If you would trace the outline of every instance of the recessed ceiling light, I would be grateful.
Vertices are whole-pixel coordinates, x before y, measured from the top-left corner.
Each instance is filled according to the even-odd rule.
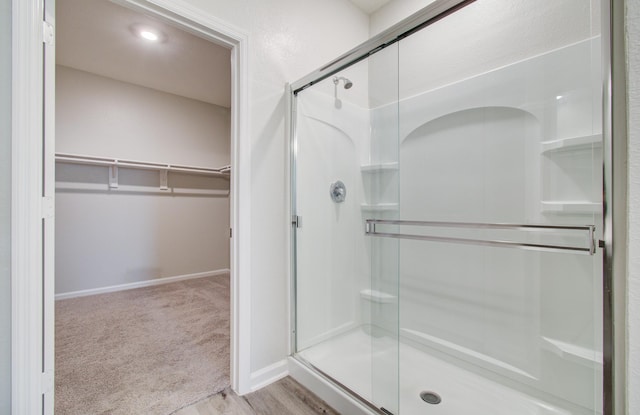
[[[556,98],[556,100],[561,100],[563,97],[563,95],[557,95]]]
[[[139,32],[139,36],[149,41],[153,41],[154,42],[159,40],[159,35],[156,33],[152,31],[148,30],[142,30]]]
[[[156,43],[164,43],[167,37],[164,33],[148,25],[144,24],[136,24],[129,25],[129,32],[136,37],[144,39],[146,41]]]

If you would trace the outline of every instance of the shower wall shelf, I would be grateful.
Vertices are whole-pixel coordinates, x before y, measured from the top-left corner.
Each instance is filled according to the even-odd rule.
[[[581,364],[581,365],[589,367],[600,367],[603,363],[603,354],[604,353],[582,347],[577,345],[546,337],[541,337],[544,341],[544,347],[548,350],[552,352],[566,360]]]
[[[579,136],[543,142],[541,144],[541,152],[544,153],[569,150],[577,150],[585,148],[598,147],[602,146],[602,134],[595,134],[593,135]]]
[[[400,336],[421,345],[432,348],[456,357],[463,359],[479,366],[495,370],[497,369],[516,374],[534,380],[538,379],[535,376],[517,367],[490,356],[474,350],[420,331],[407,328],[400,328]]]
[[[365,175],[371,177],[377,177],[371,175],[397,172],[399,168],[399,162],[383,162],[379,163],[361,165],[361,172]],[[374,203],[363,203],[361,206],[361,210],[369,212],[393,212],[398,211],[399,207],[398,203],[394,202],[384,202],[376,200]],[[383,197],[382,200],[397,200],[397,198],[390,197],[386,198]],[[377,176],[381,178],[386,176]]]
[[[397,297],[393,295],[375,290],[371,289],[362,289],[360,293],[361,298],[368,300],[374,303],[385,304],[397,303]]]
[[[160,180],[160,190],[165,191],[169,191],[168,182],[168,172],[176,172],[188,174],[222,177],[228,177],[231,169],[230,165],[223,166],[218,168],[210,168],[195,166],[170,164],[140,161],[101,157],[63,153],[55,153],[55,159],[57,163],[89,165],[109,167],[109,188],[118,188],[118,167],[134,169],[159,171]]]
[[[360,170],[364,173],[377,173],[389,171],[397,171],[399,166],[397,162],[387,162],[389,163],[370,164],[362,165]]]
[[[562,171],[562,174],[570,176],[572,182],[577,179],[571,176],[575,171],[577,166],[586,168],[585,163],[593,163],[593,157],[600,157],[596,151],[602,148],[602,133],[574,136],[556,140],[546,141],[541,143],[541,153],[543,156],[543,163],[547,160],[551,162],[550,166],[557,165],[553,170],[543,169],[551,172]],[[602,204],[594,200],[563,200],[548,196],[540,202],[541,213],[552,214],[594,214],[602,211]],[[557,180],[555,176],[551,176],[548,180]],[[592,155],[583,152],[592,150]]]
[[[546,213],[587,214],[598,213],[602,208],[602,204],[597,202],[585,201],[541,201],[541,210]]]
[[[376,204],[363,204],[361,205],[361,209],[365,211],[375,212],[392,211],[397,211],[399,206],[398,203],[380,203]]]

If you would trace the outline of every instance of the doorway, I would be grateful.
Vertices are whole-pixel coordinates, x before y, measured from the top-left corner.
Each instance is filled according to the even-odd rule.
[[[248,149],[239,144],[247,129],[246,109],[247,85],[246,50],[247,35],[229,27],[206,13],[193,14],[193,10],[185,10],[180,5],[159,7],[144,1],[126,1],[121,3],[132,9],[146,13],[198,36],[231,49],[231,114],[230,118],[231,152],[230,164],[243,168],[243,174],[233,174],[230,181],[229,210],[233,235],[230,246],[231,296],[231,372],[232,388],[241,393],[247,390],[249,376],[247,335],[250,329],[247,325],[239,324],[241,320],[247,322],[248,291],[246,278],[240,279],[240,275],[248,275],[249,265],[243,259],[249,257],[248,249],[249,209],[248,202],[250,169],[248,163]],[[22,353],[16,352],[17,360],[23,353],[31,362],[42,356],[41,364],[30,365],[32,369],[14,374],[14,384],[25,385],[24,390],[17,390],[16,408],[20,402],[30,407],[41,400],[46,413],[52,413],[52,401],[45,390],[45,399],[35,398],[40,392],[40,367],[44,367],[48,379],[53,379],[53,344],[52,340],[53,326],[53,273],[45,271],[43,301],[44,329],[25,331],[22,336],[14,336],[14,345],[27,344],[44,344],[45,353],[29,349]],[[45,144],[44,173],[45,182],[53,183],[53,173],[46,167],[53,165],[51,122],[45,122],[49,144]],[[52,232],[46,238],[44,233],[39,237],[48,242],[30,245],[33,256],[52,257],[53,251]],[[45,99],[45,118],[51,120],[54,106],[52,84],[45,79],[46,88]],[[35,171],[38,158],[26,152],[16,152],[16,160],[26,159]],[[20,296],[16,301],[22,305],[21,310],[35,310],[40,307],[33,298],[23,302]],[[51,1],[47,6],[47,22],[54,25]],[[45,74],[51,73],[52,61],[45,58]],[[42,284],[43,279],[38,277],[28,284]],[[29,197],[36,199],[35,189],[29,188]],[[46,206],[53,199],[50,195],[43,200]],[[23,239],[36,238],[35,234],[28,234]],[[21,314],[19,309],[14,318],[18,319]],[[42,14],[33,7],[34,15]]]
[[[56,412],[169,412],[229,387],[229,222],[230,50],[123,7],[103,0],[84,1],[62,0],[57,2],[56,97],[56,405]]]

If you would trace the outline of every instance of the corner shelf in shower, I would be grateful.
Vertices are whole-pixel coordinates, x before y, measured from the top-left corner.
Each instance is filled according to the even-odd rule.
[[[398,203],[380,203],[376,204],[362,204],[360,208],[364,211],[376,212],[391,211],[397,211],[399,206]]]
[[[389,163],[370,164],[362,165],[361,168],[362,173],[377,173],[391,171],[397,171],[399,166],[397,162],[387,162]]]
[[[593,134],[595,135],[578,136],[543,142],[541,144],[541,151],[543,154],[553,152],[586,149],[592,147],[602,147],[602,134]]]
[[[545,343],[543,347],[564,359],[570,361],[589,367],[601,367],[603,363],[603,353],[577,345],[564,342],[559,340],[546,337],[542,337]]]
[[[602,141],[602,133],[574,136],[555,140],[541,142],[542,168],[549,175],[543,183],[555,183],[555,189],[552,194],[547,194],[540,203],[541,212],[545,214],[569,214],[586,215],[599,213],[602,209],[602,203],[590,199],[588,195],[583,200],[576,189],[583,187],[589,188],[598,184],[591,184],[580,178],[584,172],[595,168],[601,155]],[[574,200],[562,200],[565,192],[565,185],[568,193],[578,197]],[[595,190],[592,194],[598,194]]]
[[[602,208],[602,204],[597,202],[585,201],[541,201],[541,209],[543,213],[572,214],[591,214],[600,212]]]
[[[360,291],[360,298],[368,300],[372,302],[372,303],[385,304],[393,303],[397,302],[397,297],[393,295],[375,290],[371,289],[364,289]]]

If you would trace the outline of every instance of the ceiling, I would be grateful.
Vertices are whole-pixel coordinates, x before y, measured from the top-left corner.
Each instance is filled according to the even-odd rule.
[[[368,14],[370,14],[374,12],[392,0],[349,0],[354,4],[363,11]]]
[[[106,0],[56,0],[56,60],[58,64],[118,80],[210,103],[229,108],[231,103],[231,85],[230,50],[170,25]],[[146,26],[156,29],[165,35],[163,41],[154,43],[146,41],[136,35],[136,28]],[[377,10],[391,0],[349,0],[368,15]]]
[[[56,0],[56,60],[59,64],[111,78],[230,108],[231,92],[230,50],[171,26],[106,0]],[[164,40],[153,43],[136,36],[136,28],[147,26],[156,29],[164,35]]]

